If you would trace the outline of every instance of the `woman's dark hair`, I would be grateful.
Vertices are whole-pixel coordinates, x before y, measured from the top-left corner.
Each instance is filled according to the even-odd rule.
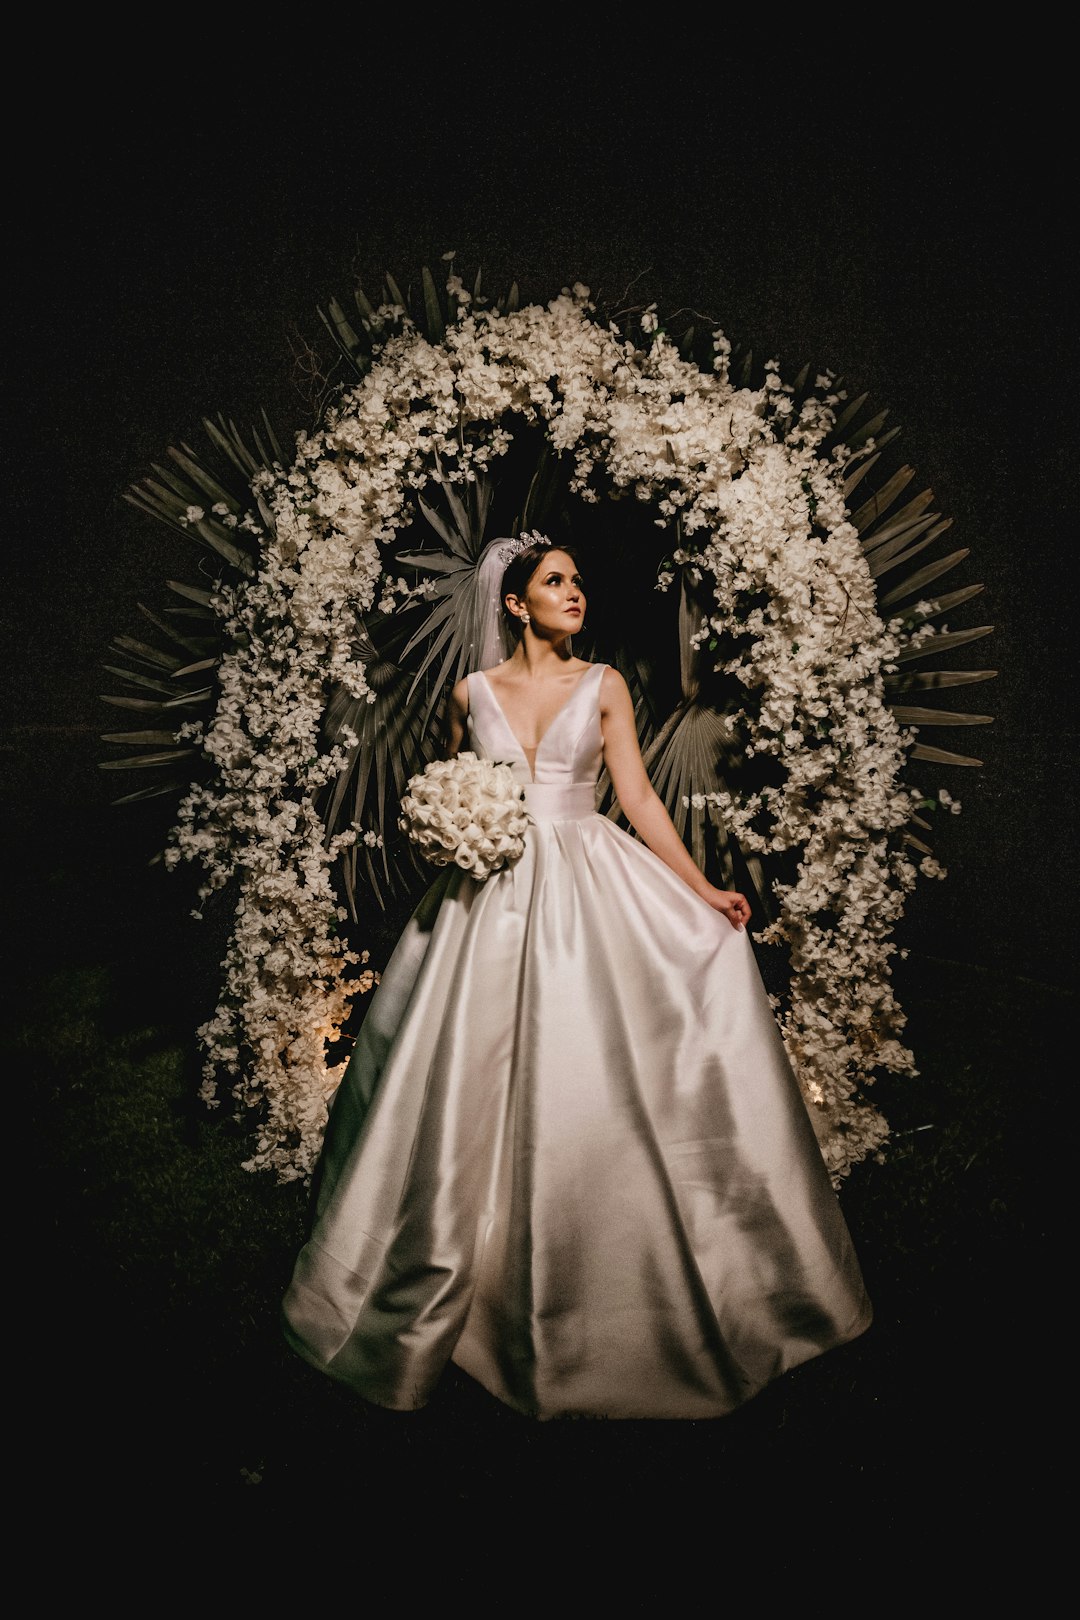
[[[542,564],[545,557],[555,550],[570,556],[576,567],[581,567],[576,546],[555,541],[548,544],[538,544],[527,547],[516,554],[507,566],[502,577],[500,598],[504,616],[512,632],[519,638],[523,630],[521,622],[506,606],[506,595],[511,594],[522,598],[530,581]]]

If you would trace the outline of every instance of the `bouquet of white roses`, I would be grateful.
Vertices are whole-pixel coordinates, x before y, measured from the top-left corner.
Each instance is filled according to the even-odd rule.
[[[517,860],[524,850],[524,835],[531,822],[520,783],[516,782],[509,765],[479,759],[474,752],[461,752],[455,759],[435,761],[409,780],[407,792],[402,800],[399,826],[428,862],[442,867],[453,862],[481,882],[496,870]]]

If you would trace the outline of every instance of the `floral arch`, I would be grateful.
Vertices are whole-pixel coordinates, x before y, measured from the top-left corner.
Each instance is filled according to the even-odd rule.
[[[615,664],[629,680],[649,773],[696,858],[719,882],[748,889],[779,967],[771,999],[834,1182],[886,1142],[889,1127],[869,1095],[875,1076],[916,1072],[891,978],[895,928],[919,876],[945,876],[926,840],[929,813],[960,808],[944,787],[931,795],[907,781],[908,765],[977,766],[981,761],[921,741],[923,727],[982,724],[991,717],[926,706],[926,693],[990,678],[995,671],[925,668],[928,659],[981,638],[991,627],[950,630],[945,617],[983,587],[940,592],[939,581],[969,554],[930,550],[948,527],[907,466],[888,471],[883,452],[894,434],[830,373],[785,377],[779,362],[736,361],[726,336],[706,321],[669,333],[652,305],[618,321],[600,312],[581,284],[541,305],[467,290],[451,264],[443,287],[425,270],[413,298],[388,277],[377,307],[357,288],[354,314],[332,301],[323,318],[354,375],[287,454],[267,427],[246,442],[230,423],[207,423],[211,453],[182,448],[129,494],[136,505],[191,535],[211,563],[209,587],[169,582],[183,605],[153,619],[155,642],[116,638],[126,690],[107,700],[138,715],[142,729],[106,735],[129,750],[105,768],[158,768],[162,777],[125,798],[182,794],[164,859],[201,864],[200,905],[220,890],[236,905],[218,1009],[199,1032],[206,1054],[203,1100],[216,1106],[224,1088],[254,1133],[248,1167],[290,1180],[310,1175],[362,998],[378,978],[362,940],[370,908],[413,893],[420,876],[395,814],[409,777],[438,750],[444,697],[465,669],[478,611],[478,556],[491,536],[532,528],[583,544],[601,581],[582,654]]]

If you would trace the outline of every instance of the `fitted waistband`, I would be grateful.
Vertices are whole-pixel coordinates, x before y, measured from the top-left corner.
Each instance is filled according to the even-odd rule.
[[[563,784],[529,783],[524,786],[525,804],[536,822],[550,822],[579,820],[594,813],[596,808],[596,791],[593,783],[567,783]]]

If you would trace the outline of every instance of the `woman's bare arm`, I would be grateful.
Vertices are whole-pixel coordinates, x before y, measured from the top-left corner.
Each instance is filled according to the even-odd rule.
[[[742,893],[721,890],[707,880],[684,845],[666,809],[650,782],[639,750],[632,698],[623,676],[610,667],[604,673],[601,688],[601,720],[604,743],[604,757],[620,807],[648,847],[713,908],[725,914],[734,927],[742,930],[751,915],[750,906]]]
[[[469,705],[467,679],[462,679],[453,688],[450,694],[448,708],[446,742],[446,757],[455,758],[464,742]]]

